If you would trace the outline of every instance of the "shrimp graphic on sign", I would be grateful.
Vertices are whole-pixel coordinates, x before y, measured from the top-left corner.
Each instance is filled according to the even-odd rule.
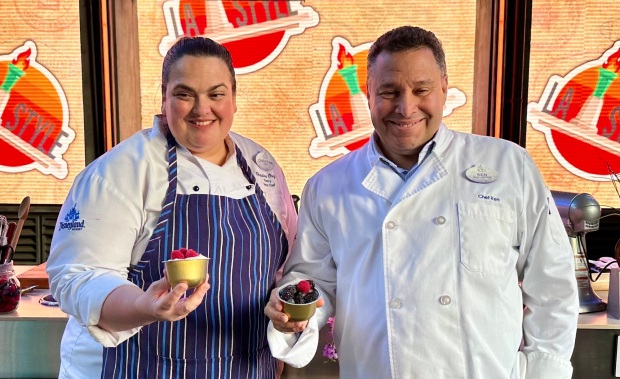
[[[534,102],[528,104],[528,120],[533,128],[545,134],[546,141],[552,153],[558,162],[572,173],[589,180],[610,181],[609,172],[610,167],[614,172],[620,172],[620,106],[620,80],[616,80],[620,70],[620,41],[617,41],[612,48],[605,52],[599,59],[582,64],[571,71],[566,77],[552,76],[549,80],[538,103]]]
[[[170,0],[163,3],[163,10],[168,33],[162,40],[159,47],[159,52],[163,57],[177,39],[183,35],[190,36],[201,35],[212,39],[225,46],[231,53],[237,74],[243,74],[257,71],[272,62],[283,50],[291,36],[303,33],[306,29],[317,25],[319,21],[318,13],[311,7],[302,5],[302,1],[277,0],[273,1],[229,0]]]
[[[0,172],[18,173],[35,169],[43,173],[62,179],[68,175],[67,163],[61,158],[75,137],[74,131],[68,127],[68,109],[67,100],[59,83],[49,71],[36,62],[37,50],[35,42],[27,41],[7,56],[0,56],[0,77],[2,81],[0,87],[0,153]]]
[[[309,150],[311,157],[318,158],[324,156],[331,156],[343,155],[364,145],[368,140],[374,129],[371,119],[366,94],[366,79],[367,75],[366,60],[368,51],[372,43],[363,44],[353,48],[347,40],[341,37],[335,37],[332,42],[331,66],[324,78],[320,89],[318,102],[309,107],[309,113],[317,135],[312,141]],[[465,104],[466,98],[464,93],[456,88],[449,88],[443,115],[448,116],[455,109]]]

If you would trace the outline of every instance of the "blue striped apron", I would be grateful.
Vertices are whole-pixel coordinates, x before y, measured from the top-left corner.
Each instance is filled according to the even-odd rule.
[[[288,242],[279,222],[267,203],[265,198],[240,150],[236,147],[237,161],[247,179],[255,186],[255,194],[242,199],[204,194],[177,195],[177,159],[176,142],[172,136],[168,138],[169,184],[165,201],[157,226],[141,260],[129,273],[129,280],[143,289],[162,277],[165,260],[170,259],[171,251],[182,247],[191,248],[211,258],[209,264],[209,289],[202,304],[184,319],[176,322],[157,322],[143,327],[138,333],[116,347],[104,349],[102,378],[130,379],[135,378],[275,378],[277,362],[271,355],[266,338],[268,320],[262,312],[274,286],[276,270],[283,264],[288,250]]]

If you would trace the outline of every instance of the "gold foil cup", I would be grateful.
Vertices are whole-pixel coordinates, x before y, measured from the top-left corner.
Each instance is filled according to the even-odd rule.
[[[204,259],[178,259],[165,261],[166,270],[169,283],[173,287],[182,282],[186,282],[189,288],[194,288],[200,285],[206,281],[209,258]]]
[[[317,302],[321,297],[321,292],[315,288],[319,295],[317,299],[311,303],[301,304],[290,303],[283,300],[280,296],[280,291],[288,285],[285,285],[277,289],[277,293],[278,299],[282,302],[283,306],[283,312],[289,317],[289,321],[304,321],[308,320],[315,314]]]

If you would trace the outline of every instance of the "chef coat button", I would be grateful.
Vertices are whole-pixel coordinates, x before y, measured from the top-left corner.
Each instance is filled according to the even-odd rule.
[[[194,186],[193,189],[195,192],[199,191],[199,186]]]
[[[401,307],[402,303],[400,299],[398,298],[393,298],[389,303],[389,307],[393,309],[398,309]]]
[[[252,185],[247,185],[246,188],[247,190],[251,190],[252,189]]]
[[[445,224],[446,220],[447,219],[443,216],[440,216],[436,218],[436,222],[438,225],[442,225]]]
[[[386,224],[387,229],[393,229],[397,226],[396,225],[394,222],[390,221]]]
[[[449,305],[451,302],[451,298],[449,296],[445,295],[444,295],[439,298],[439,302],[443,305]]]

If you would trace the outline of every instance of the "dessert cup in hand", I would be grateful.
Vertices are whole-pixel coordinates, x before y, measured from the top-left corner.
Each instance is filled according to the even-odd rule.
[[[321,293],[318,289],[314,289],[318,292],[318,297],[314,300],[308,303],[298,304],[283,300],[280,291],[288,286],[286,285],[277,289],[278,299],[282,302],[283,306],[283,312],[289,317],[289,321],[305,321],[310,319],[314,314],[316,310],[316,306],[318,301],[321,297]]]
[[[206,281],[207,271],[209,259],[205,257],[201,259],[194,259],[190,258],[184,259],[174,259],[165,261],[166,270],[169,283],[173,287],[182,282],[186,282],[189,288],[193,288],[197,287]]]

